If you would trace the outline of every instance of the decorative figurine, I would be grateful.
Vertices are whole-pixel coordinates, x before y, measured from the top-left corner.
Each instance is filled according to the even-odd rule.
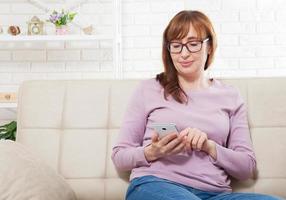
[[[8,31],[9,34],[12,35],[16,36],[17,35],[21,33],[19,26],[11,25],[13,26],[9,26]]]
[[[84,33],[88,35],[92,35],[94,32],[93,26],[91,25],[82,29]]]

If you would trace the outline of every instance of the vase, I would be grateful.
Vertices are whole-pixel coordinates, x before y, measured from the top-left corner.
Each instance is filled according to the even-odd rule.
[[[62,25],[60,26],[56,26],[56,35],[64,35],[68,34],[69,30],[67,25]]]

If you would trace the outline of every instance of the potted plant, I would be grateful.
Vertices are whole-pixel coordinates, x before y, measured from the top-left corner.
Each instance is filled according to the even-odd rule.
[[[0,140],[3,139],[7,139],[15,141],[16,137],[17,123],[16,121],[13,121],[7,124],[3,124],[5,125],[0,126]]]
[[[53,23],[55,26],[56,30],[56,34],[59,35],[64,35],[68,33],[68,23],[70,23],[74,18],[77,13],[74,12],[74,13],[67,11],[62,10],[61,12],[54,10],[47,21]]]

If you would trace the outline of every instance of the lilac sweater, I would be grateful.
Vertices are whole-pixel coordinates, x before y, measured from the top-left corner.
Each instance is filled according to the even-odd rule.
[[[214,79],[212,85],[206,89],[186,91],[190,102],[187,105],[178,103],[170,95],[167,102],[164,98],[163,89],[159,83],[154,79],[150,79],[141,82],[133,94],[128,106],[122,125],[117,142],[113,148],[112,159],[115,165],[118,169],[123,171],[132,170],[130,179],[147,175],[152,175],[173,181],[199,189],[207,191],[230,191],[230,176],[239,179],[246,179],[251,176],[256,166],[255,156],[252,147],[247,119],[247,112],[243,100],[238,91],[238,90],[219,81]],[[209,155],[201,151],[184,152],[159,159],[153,162],[148,162],[144,155],[144,147],[151,143],[151,137],[153,130],[149,127],[153,123],[160,123],[166,122],[175,123],[179,131],[188,127],[197,128],[206,133],[210,139],[216,142],[217,160],[213,160]]]

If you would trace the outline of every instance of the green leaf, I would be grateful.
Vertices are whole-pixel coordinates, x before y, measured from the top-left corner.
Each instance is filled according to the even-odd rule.
[[[14,140],[15,142],[16,136],[17,126],[17,122],[15,121],[13,121],[9,123],[4,125],[0,126],[0,139],[7,139]]]
[[[77,14],[78,13],[69,13],[68,15],[69,21],[72,21]]]
[[[68,16],[66,15],[64,15],[61,19],[61,25],[66,25],[67,23]]]

